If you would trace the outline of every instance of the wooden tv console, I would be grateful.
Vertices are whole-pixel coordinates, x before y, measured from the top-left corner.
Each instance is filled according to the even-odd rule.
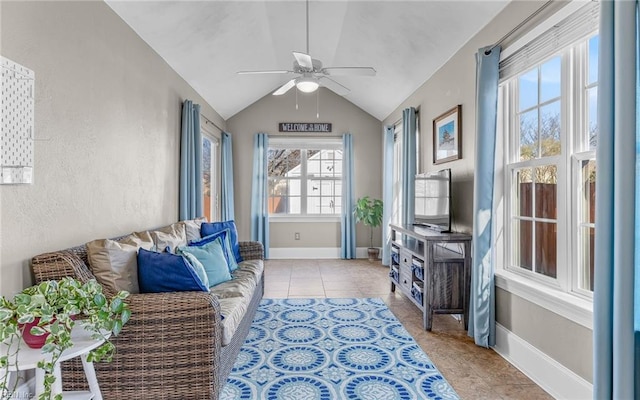
[[[395,293],[396,285],[423,313],[424,330],[431,330],[433,313],[444,314],[463,314],[465,329],[468,329],[471,268],[471,235],[463,233],[443,233],[418,226],[407,227],[391,224],[391,256],[390,271],[391,291]]]

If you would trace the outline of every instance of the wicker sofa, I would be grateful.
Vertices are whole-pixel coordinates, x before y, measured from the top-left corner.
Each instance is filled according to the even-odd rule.
[[[187,292],[131,294],[127,300],[133,315],[118,337],[113,339],[117,351],[112,362],[95,364],[98,379],[104,399],[217,399],[225,383],[248,332],[264,290],[263,274],[261,272],[246,311],[228,344],[222,346],[221,308],[218,296],[209,292]],[[31,265],[36,281],[56,280],[69,276],[85,281],[93,278],[88,263],[86,245],[40,255],[33,258]],[[87,385],[79,358],[62,364],[64,390],[87,390]],[[264,251],[261,242],[240,242],[240,253],[245,261],[254,260],[253,264],[262,264]]]

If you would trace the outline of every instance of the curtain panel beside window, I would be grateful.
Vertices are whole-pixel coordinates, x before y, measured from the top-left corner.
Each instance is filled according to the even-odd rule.
[[[179,216],[180,220],[194,219],[203,216],[204,212],[203,206],[202,185],[202,138],[200,128],[200,105],[194,104],[191,100],[186,100],[183,104],[182,117],[180,159]]]

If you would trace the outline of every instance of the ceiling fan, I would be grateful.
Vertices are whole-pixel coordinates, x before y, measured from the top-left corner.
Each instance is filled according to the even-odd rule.
[[[372,67],[323,67],[322,61],[312,58],[309,54],[309,0],[306,0],[306,53],[298,52],[293,51],[294,61],[292,70],[270,70],[248,71],[239,71],[238,74],[297,74],[298,76],[290,80],[273,92],[273,95],[282,95],[295,86],[299,90],[306,93],[311,93],[318,89],[319,86],[323,86],[342,96],[347,95],[350,91],[347,87],[330,78],[334,76],[376,76],[376,70]]]

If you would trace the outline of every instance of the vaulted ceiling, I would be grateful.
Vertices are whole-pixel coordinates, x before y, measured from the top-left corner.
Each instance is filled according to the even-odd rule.
[[[237,70],[292,69],[292,51],[306,52],[306,21],[305,0],[277,1],[119,1],[107,0],[108,5],[162,57],[226,120],[292,78],[286,75],[236,75]],[[473,36],[506,6],[509,0],[381,1],[314,0],[309,3],[309,54],[323,62],[325,66],[372,66],[378,71],[375,77],[344,76],[333,78],[351,90],[346,98],[378,119],[384,119],[433,74]]]

